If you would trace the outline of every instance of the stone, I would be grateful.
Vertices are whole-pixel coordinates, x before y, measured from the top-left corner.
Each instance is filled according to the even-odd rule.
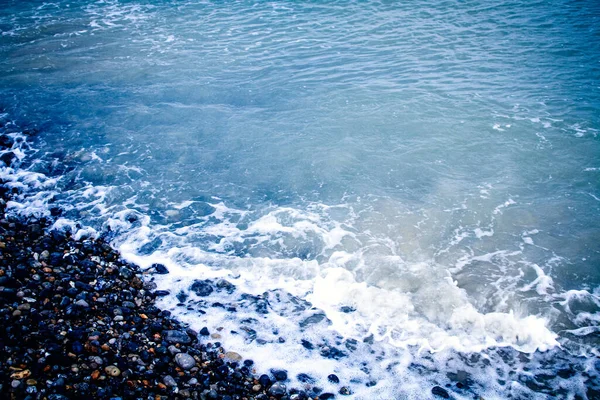
[[[431,392],[433,395],[441,397],[445,399],[449,399],[450,398],[449,394],[446,390],[439,386],[434,386],[431,390]]]
[[[89,304],[84,300],[82,299],[75,302],[75,305],[85,308],[88,308],[89,306]]]
[[[212,286],[210,281],[207,280],[203,281],[199,280],[195,280],[193,284],[190,286],[190,290],[192,290],[197,295],[201,297],[205,297],[210,295],[214,290],[213,286]]]
[[[345,386],[341,388],[340,387],[339,394],[346,396],[351,395],[352,393],[352,391],[347,387]]]
[[[170,343],[177,344],[189,344],[193,341],[192,340],[186,332],[175,330],[167,330],[163,331],[163,336],[164,340]]]
[[[271,380],[268,375],[264,374],[260,376],[258,380],[260,384],[264,387],[268,386],[271,382]]]
[[[177,387],[177,384],[175,380],[172,376],[168,375],[167,375],[163,377],[163,382],[166,386],[173,387]]]
[[[275,397],[281,397],[286,394],[287,389],[285,385],[283,383],[279,382],[275,382],[268,390],[268,394]]]
[[[116,377],[120,375],[121,373],[120,369],[117,367],[113,365],[112,365],[105,367],[105,371],[109,376],[114,377]]]
[[[165,265],[157,263],[154,264],[153,263],[151,268],[154,269],[155,273],[158,274],[169,274],[169,271]]]
[[[283,370],[273,370],[271,371],[274,377],[277,381],[284,381],[288,379],[287,371]]]
[[[179,353],[175,355],[175,360],[178,365],[184,370],[188,370],[195,366],[196,362],[194,358],[190,355],[186,353]]]
[[[225,353],[225,357],[231,360],[236,361],[240,361],[242,360],[242,356],[241,355],[237,353],[232,351],[229,351]]]
[[[328,379],[331,383],[335,383],[336,384],[340,382],[339,378],[334,374],[330,374],[329,376],[328,374]]]

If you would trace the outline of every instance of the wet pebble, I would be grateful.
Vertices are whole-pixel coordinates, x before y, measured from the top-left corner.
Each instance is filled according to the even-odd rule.
[[[431,393],[436,396],[438,396],[445,399],[449,399],[450,397],[448,392],[443,388],[439,386],[435,386],[431,389]]]
[[[178,365],[183,369],[185,370],[189,370],[190,369],[196,365],[196,361],[193,357],[186,353],[179,353],[175,355],[175,360]]]

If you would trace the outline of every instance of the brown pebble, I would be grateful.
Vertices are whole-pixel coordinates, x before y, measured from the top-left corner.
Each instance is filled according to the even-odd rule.
[[[16,317],[20,316],[21,315],[21,311],[20,310],[17,310],[13,311],[12,315]]]
[[[239,354],[235,352],[231,351],[225,353],[225,357],[230,359],[234,361],[238,361],[242,360],[242,356]]]
[[[25,370],[13,373],[10,377],[13,379],[23,379],[28,378],[31,374],[30,370],[27,369]]]
[[[26,383],[28,386],[32,386],[37,384],[37,381],[34,379],[28,379],[26,382]]]
[[[95,380],[98,379],[99,375],[100,375],[100,371],[98,370],[94,370],[91,375],[91,378]]]
[[[113,365],[109,366],[108,365],[105,369],[105,372],[109,375],[113,377],[116,377],[120,375],[121,373],[120,369],[117,367]]]
[[[44,269],[43,267],[43,272],[47,273],[51,273],[53,272],[52,268],[46,267]]]

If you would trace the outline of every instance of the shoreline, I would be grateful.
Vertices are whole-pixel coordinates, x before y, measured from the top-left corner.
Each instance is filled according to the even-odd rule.
[[[157,293],[151,280],[144,281],[138,267],[122,261],[118,253],[102,240],[74,241],[69,234],[55,231],[45,234],[44,229],[49,225],[46,219],[6,217],[3,206],[0,228],[2,257],[0,261],[0,295],[2,320],[9,327],[0,334],[2,393],[10,394],[10,398],[42,399],[89,398],[170,398],[230,399],[307,398],[298,393],[289,393],[283,384],[267,376],[256,377],[252,360],[244,360],[236,353],[227,353],[218,342],[212,341],[208,327],[197,333],[170,317],[170,312],[158,309],[154,304]],[[276,370],[274,377],[285,375]]]
[[[52,222],[47,218],[25,217],[6,214],[6,206],[13,193],[3,180],[0,184],[0,316],[7,329],[0,330],[0,398],[60,400],[74,398],[121,399],[135,398],[158,399],[177,398],[238,400],[297,399],[311,399],[303,390],[286,389],[287,371],[272,370],[270,375],[258,375],[253,361],[233,352],[227,352],[215,338],[220,337],[208,327],[196,332],[172,317],[170,312],[155,307],[155,299],[163,294],[139,267],[123,260],[118,252],[101,239],[74,240],[69,232],[47,231]],[[0,137],[0,148],[5,151],[0,160],[6,167],[17,167],[14,146],[20,142],[3,133]],[[334,398],[334,393],[320,393],[319,399]]]
[[[170,292],[158,289],[153,277],[170,273],[166,267],[159,263],[144,269],[125,260],[100,234],[97,239],[74,239],[69,229],[52,229],[53,221],[61,216],[62,210],[52,206],[49,217],[21,216],[6,212],[8,202],[19,195],[21,189],[0,178],[0,316],[7,328],[0,332],[0,398],[61,400],[73,398],[122,399],[141,399],[306,400],[322,400],[352,396],[364,382],[345,381],[333,373],[321,371],[319,383],[308,374],[289,373],[283,369],[266,369],[237,353],[225,349],[219,341],[222,327],[195,325],[196,331],[156,306],[156,300]],[[453,398],[457,395],[478,397],[479,387],[471,373],[458,369],[430,370],[448,379],[433,379],[421,385],[423,398]],[[0,134],[0,167],[12,167],[18,172],[21,158],[28,158],[28,136],[37,134],[32,131],[24,136]],[[202,298],[213,292],[224,291],[233,298],[234,285],[222,279],[195,280],[190,289]],[[318,345],[321,357],[336,359],[338,349]],[[537,393],[548,393],[548,389],[540,384],[524,381],[528,387]],[[557,373],[561,379],[572,379],[570,367]],[[507,359],[516,358],[519,352],[508,349]],[[590,386],[586,393],[593,398],[598,392]],[[262,300],[255,307],[267,307],[269,303]],[[313,344],[306,341],[302,346],[312,350]],[[365,387],[375,386],[378,382],[369,380]],[[325,380],[329,383],[325,391],[320,387]],[[358,394],[352,398],[369,398]]]

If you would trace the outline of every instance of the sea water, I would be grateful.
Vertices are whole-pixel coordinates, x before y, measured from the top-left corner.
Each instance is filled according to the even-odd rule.
[[[599,398],[600,265],[600,3],[594,1],[332,2],[236,1],[3,1],[0,10],[0,101],[3,130],[18,139],[14,150],[21,166],[2,169],[1,176],[20,193],[9,205],[11,212],[46,215],[61,207],[53,227],[71,230],[76,237],[104,237],[129,260],[145,268],[162,262],[171,273],[151,278],[171,293],[159,303],[194,328],[216,327],[226,348],[256,360],[260,373],[276,367],[288,369],[291,387],[316,386],[332,392],[349,385],[356,399],[428,398],[433,385],[443,386],[456,398]],[[225,279],[236,287],[199,298],[190,287],[194,281]],[[339,386],[326,381],[331,372],[341,377]]]

